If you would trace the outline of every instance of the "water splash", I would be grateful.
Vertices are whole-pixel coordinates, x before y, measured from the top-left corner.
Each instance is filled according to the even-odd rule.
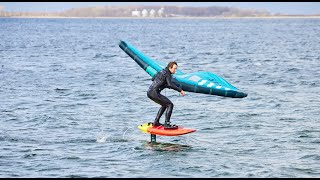
[[[107,136],[105,132],[101,132],[97,135],[96,140],[96,142],[101,143],[107,142],[105,141],[107,140],[109,136]]]

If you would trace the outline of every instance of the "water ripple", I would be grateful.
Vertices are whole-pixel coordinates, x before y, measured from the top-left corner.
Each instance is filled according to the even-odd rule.
[[[0,18],[0,58],[0,117],[1,121],[0,132],[0,177],[86,177],[142,177],[179,177],[184,178],[205,177],[320,177],[318,148],[320,141],[319,131],[320,81],[319,52],[319,19],[207,19],[197,20],[187,19],[48,19],[26,18]],[[162,91],[175,105],[171,120],[176,124],[197,129],[194,133],[174,137],[164,136],[157,136],[157,143],[150,143],[150,135],[142,132],[136,126],[153,120],[160,106],[148,99],[146,94],[151,78],[126,54],[117,46],[120,39],[126,40],[150,57],[165,62],[173,60],[178,62],[180,70],[187,73],[205,70],[221,76],[240,89],[248,93],[248,97],[241,99],[219,97],[187,92],[184,98],[172,90]]]

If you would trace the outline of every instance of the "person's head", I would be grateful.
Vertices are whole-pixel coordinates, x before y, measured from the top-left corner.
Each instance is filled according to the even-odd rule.
[[[170,62],[169,62],[167,66],[167,67],[171,73],[172,74],[174,74],[175,73],[178,66],[176,62],[174,61]]]

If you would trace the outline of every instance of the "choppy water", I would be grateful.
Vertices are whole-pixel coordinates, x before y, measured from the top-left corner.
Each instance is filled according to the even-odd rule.
[[[208,20],[96,19],[11,19],[1,18],[0,26],[0,177],[320,177],[320,171],[320,87],[320,19],[218,19]],[[174,137],[157,136],[157,144],[149,144],[150,136],[140,131],[136,126],[153,120],[158,110],[159,106],[147,98],[146,92],[151,82],[149,76],[126,54],[117,46],[120,39],[127,41],[152,58],[166,62],[177,60],[180,69],[186,73],[203,70],[212,72],[223,77],[232,84],[248,93],[248,97],[241,99],[227,98],[186,92],[186,97],[180,97],[178,93],[172,90],[163,91],[175,104],[172,119],[173,123],[197,129],[195,133]]]

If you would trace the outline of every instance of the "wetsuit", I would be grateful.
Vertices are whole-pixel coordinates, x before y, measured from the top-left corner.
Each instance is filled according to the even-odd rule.
[[[152,79],[153,83],[150,86],[148,90],[147,95],[150,99],[157,103],[161,105],[161,107],[159,110],[154,122],[155,124],[160,125],[159,120],[162,115],[167,108],[165,120],[166,124],[170,124],[170,119],[172,112],[173,107],[173,103],[166,97],[159,93],[165,88],[168,88],[173,89],[180,92],[182,91],[182,89],[171,82],[172,75],[168,68],[165,68],[157,73]]]

